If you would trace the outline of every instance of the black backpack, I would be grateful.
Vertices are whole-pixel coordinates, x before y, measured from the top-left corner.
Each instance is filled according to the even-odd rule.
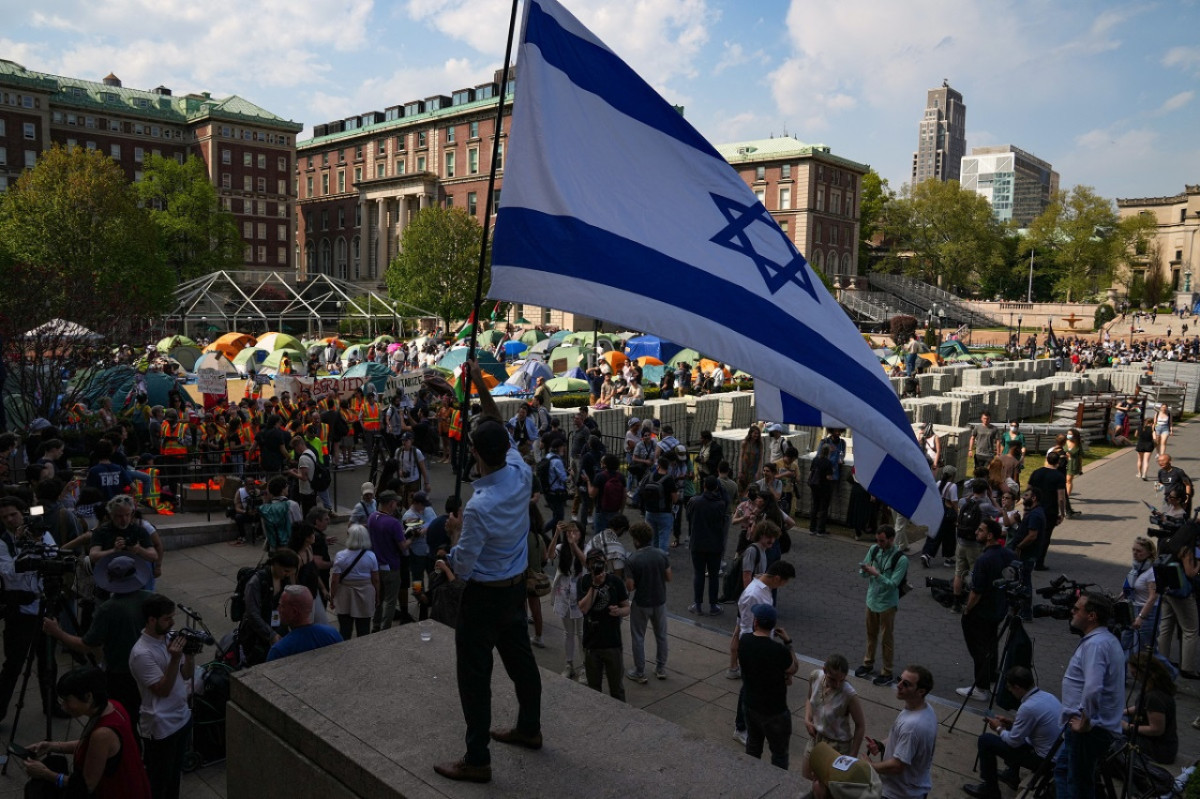
[[[656,469],[647,474],[642,480],[638,487],[633,500],[634,507],[645,512],[663,512],[666,508],[666,498],[662,483],[667,475],[659,475]]]
[[[543,492],[547,494],[561,494],[566,492],[565,485],[556,491],[552,489],[551,460],[557,458],[558,455],[548,454],[541,459],[537,465],[537,475]]]
[[[328,489],[331,484],[331,474],[329,468],[324,462],[320,453],[310,448],[309,452],[313,453],[314,467],[313,473],[308,480],[314,492],[320,492]]]
[[[253,567],[242,567],[237,571],[235,591],[228,601],[228,616],[232,621],[240,622],[244,619],[246,610],[245,595],[246,586],[252,577],[262,569],[262,563]]]
[[[981,501],[970,497],[960,509],[956,526],[956,535],[959,539],[975,541],[975,533],[982,521]]]

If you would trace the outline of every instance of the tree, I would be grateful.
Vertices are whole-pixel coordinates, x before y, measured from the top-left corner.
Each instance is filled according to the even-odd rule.
[[[894,343],[897,347],[902,346],[915,336],[916,331],[918,327],[918,321],[915,317],[908,315],[897,315],[892,317],[889,323],[891,335]]]
[[[62,388],[60,375],[64,370],[76,375],[75,386],[82,386],[110,349],[131,339],[148,318],[166,312],[172,297],[173,277],[160,258],[154,229],[119,165],[103,153],[77,147],[70,150],[57,146],[43,153],[34,169],[25,172],[0,199],[0,332],[0,354],[11,367],[8,384],[22,395],[27,413],[49,417]],[[76,323],[104,338],[98,339],[72,335],[60,326],[33,337],[25,334],[56,318]],[[70,403],[74,388],[67,388],[64,402]]]
[[[858,260],[858,274],[865,274],[871,270],[873,252],[875,248],[874,239],[882,230],[888,204],[895,199],[895,194],[890,188],[886,179],[881,178],[872,168],[861,179],[860,205],[859,209],[860,241]]]
[[[142,180],[135,185],[137,196],[147,209],[158,235],[164,260],[173,270],[177,281],[183,281],[214,272],[238,266],[242,261],[244,243],[240,235],[232,214],[222,208],[215,188],[209,180],[204,162],[192,154],[182,165],[173,159],[152,154],[146,162]]]
[[[387,268],[385,277],[391,298],[437,313],[449,331],[453,320],[467,317],[473,308],[482,229],[477,220],[460,208],[444,208],[431,206],[420,211],[405,229],[402,239],[400,252]],[[485,297],[488,287],[488,275],[485,269],[483,291]]]
[[[888,260],[892,266],[899,266],[910,275],[948,288],[957,287],[974,288],[980,276],[1003,265],[1001,246],[1002,229],[995,221],[988,201],[974,192],[962,190],[957,181],[926,180],[913,188],[906,187],[900,198],[888,203],[884,229],[895,242]]]
[[[1036,247],[1042,262],[1040,269],[1054,273],[1054,295],[1069,302],[1094,294],[1111,284],[1115,271],[1130,243],[1130,236],[1145,223],[1134,220],[1119,221],[1113,201],[1098,196],[1092,187],[1077,185],[1069,192],[1059,191],[1044,212],[1031,223],[1024,253],[1028,258],[1029,247]]]
[[[1159,243],[1156,239],[1148,245],[1148,267],[1146,271],[1142,291],[1142,300],[1146,308],[1154,308],[1161,302],[1166,294],[1166,284],[1161,263],[1161,249]]]

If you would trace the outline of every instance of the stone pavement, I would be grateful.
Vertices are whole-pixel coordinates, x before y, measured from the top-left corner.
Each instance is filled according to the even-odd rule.
[[[862,656],[864,586],[855,569],[867,546],[839,530],[826,539],[809,538],[801,528],[789,557],[797,566],[800,578],[779,592],[780,621],[796,640],[805,665],[790,692],[790,706],[796,715],[792,750],[793,769],[797,771],[805,743],[802,716],[809,670],[831,652],[843,652],[854,665]],[[669,588],[671,648],[668,680],[625,685],[629,703],[735,749],[730,736],[738,682],[724,679],[732,608],[719,618],[689,616],[692,566],[684,549],[672,553],[674,580]],[[1058,530],[1048,563],[1052,571],[1035,574],[1035,587],[1060,573],[1117,592],[1128,568],[1130,542],[1148,526],[1142,500],[1157,501],[1152,484],[1136,481],[1133,451],[1126,450],[1089,465],[1077,482],[1076,509],[1084,513]],[[949,719],[959,705],[952,689],[970,681],[971,668],[961,636],[960,619],[934,602],[923,585],[924,571],[916,560],[910,576],[917,589],[904,599],[897,624],[897,668],[914,661],[931,668],[936,681],[934,705],[940,719]],[[224,610],[238,567],[257,563],[259,551],[219,543],[168,552],[159,590],[200,612],[218,637],[233,627]],[[972,702],[954,734],[943,725],[938,739],[934,797],[961,796],[961,783],[975,780],[970,772],[982,706]],[[1066,623],[1041,618],[1028,626],[1035,643],[1035,662],[1041,683],[1057,694],[1063,670],[1078,639],[1067,631]],[[851,679],[865,701],[868,735],[884,737],[898,707],[892,690]],[[1200,756],[1200,735],[1187,724],[1200,713],[1200,685],[1182,680],[1179,701],[1180,764]],[[184,797],[225,797],[225,767],[219,763],[184,777]],[[1199,472],[1200,424],[1182,424],[1169,448],[1178,465],[1193,473]],[[546,649],[535,650],[540,665],[555,672],[563,668],[561,626],[545,600]],[[25,712],[15,740],[25,742],[41,739],[41,717]],[[453,490],[453,478],[444,465],[432,469],[436,504]],[[7,779],[0,779],[0,797],[19,796],[24,775],[14,763]],[[345,480],[340,499],[346,504],[364,477],[357,472],[338,472],[339,481]],[[928,573],[948,577],[949,570],[935,566]],[[174,523],[199,522],[201,518],[176,517]],[[56,722],[55,735],[61,739],[64,722]],[[343,536],[345,525],[334,525],[333,534]]]

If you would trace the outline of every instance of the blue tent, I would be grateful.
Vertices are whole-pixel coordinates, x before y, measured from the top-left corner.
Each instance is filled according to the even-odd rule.
[[[536,385],[536,378],[542,377],[548,380],[553,378],[554,374],[544,362],[531,359],[525,361],[505,382],[510,385],[526,391],[532,390]]]
[[[111,397],[115,409],[119,411],[130,391],[134,387],[136,376],[135,370],[126,364],[106,369],[92,376],[87,385],[81,388],[79,395],[93,408],[101,397]],[[145,377],[148,401],[152,405],[167,405],[169,400],[169,392],[175,385],[174,379],[159,372],[148,372]]]
[[[626,342],[625,355],[632,360],[647,356],[656,358],[664,363],[668,363],[683,347],[656,336],[648,335],[632,338]]]
[[[586,374],[582,368],[576,367],[568,370],[558,376],[570,378],[581,379],[587,380]]]
[[[660,366],[647,365],[643,368],[643,384],[652,384],[657,385],[662,379],[666,367]]]
[[[517,386],[506,383],[501,383],[492,389],[489,393],[493,396],[513,396],[526,393],[523,389]]]
[[[524,342],[511,340],[506,342],[502,345],[505,353],[510,358],[519,356],[523,352],[529,349],[529,345]]]
[[[367,385],[373,386],[379,394],[386,390],[388,378],[392,373],[386,365],[374,362],[363,362],[350,367],[340,377],[347,378],[367,378]]]

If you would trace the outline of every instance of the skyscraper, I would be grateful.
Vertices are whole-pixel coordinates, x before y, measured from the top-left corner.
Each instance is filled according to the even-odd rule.
[[[1016,220],[1021,227],[1026,227],[1046,209],[1059,187],[1059,176],[1049,163],[1011,145],[973,148],[971,154],[961,159],[961,181],[963,189],[974,191],[987,199],[991,205],[995,219],[1000,222]]]
[[[959,179],[961,158],[966,155],[965,124],[966,110],[961,93],[949,87],[948,81],[944,80],[942,86],[928,91],[926,107],[923,117],[919,124],[918,150],[914,152],[911,174],[911,182],[914,186],[928,179],[944,180]]]

